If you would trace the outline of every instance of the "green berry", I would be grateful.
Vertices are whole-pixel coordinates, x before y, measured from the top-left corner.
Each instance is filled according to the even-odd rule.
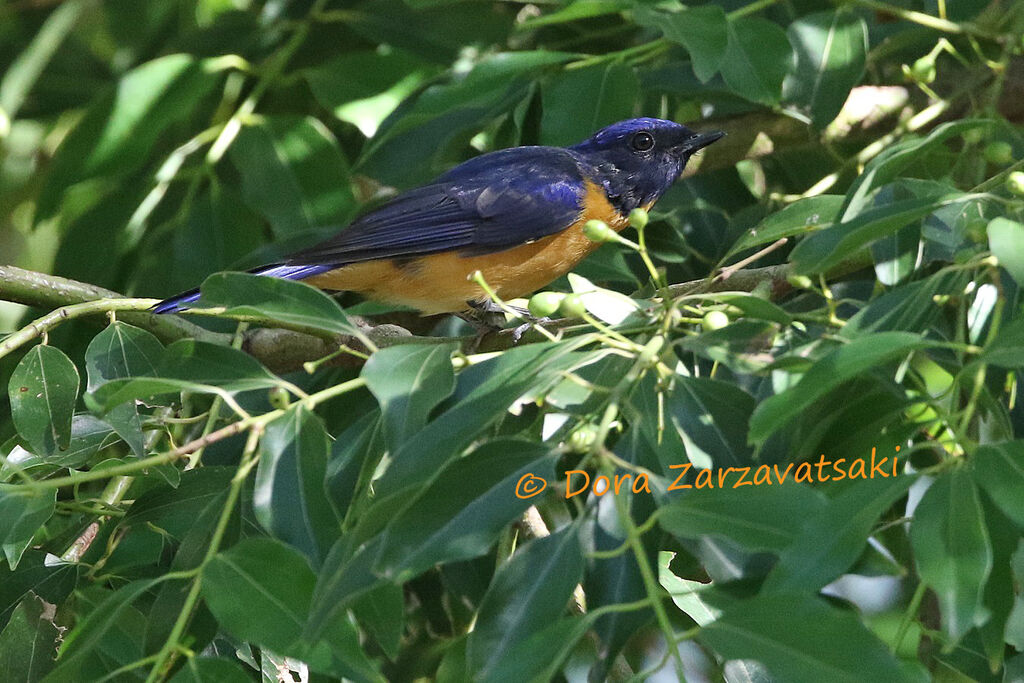
[[[582,453],[590,451],[593,446],[597,441],[598,437],[598,428],[592,424],[583,424],[578,427],[569,435],[568,442],[568,446],[573,452]]]
[[[278,386],[270,389],[268,393],[268,399],[270,403],[275,409],[282,410],[286,410],[290,404],[290,396],[288,391],[282,387]]]
[[[1009,143],[1002,141],[995,141],[988,144],[984,150],[984,156],[990,163],[1003,165],[1008,164],[1013,161],[1013,151],[1012,147]]]
[[[598,243],[613,242],[618,240],[618,234],[604,222],[599,220],[590,220],[583,226],[583,232],[586,237],[592,241]]]
[[[935,61],[929,54],[915,61],[911,68],[912,77],[919,83],[929,84],[935,81],[937,73]]]
[[[643,230],[647,225],[649,221],[649,214],[644,208],[634,208],[628,216],[630,225],[638,230]]]
[[[559,308],[565,296],[563,293],[548,291],[535,294],[529,301],[528,308],[531,314],[539,318],[549,317],[555,313]]]
[[[728,315],[722,311],[713,310],[706,313],[703,317],[702,322],[702,326],[705,331],[713,331],[727,326],[730,322]]]
[[[562,300],[559,307],[559,312],[566,317],[581,317],[587,312],[581,295],[577,294],[568,294]]]
[[[1015,171],[1010,174],[1006,180],[1006,187],[1011,193],[1020,196],[1024,196],[1024,171]]]

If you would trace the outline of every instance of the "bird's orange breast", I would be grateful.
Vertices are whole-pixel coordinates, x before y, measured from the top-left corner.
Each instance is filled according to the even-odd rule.
[[[392,259],[351,264],[305,280],[310,284],[324,289],[357,292],[371,299],[408,306],[429,314],[464,311],[468,308],[467,302],[486,300],[486,293],[470,278],[478,269],[487,283],[502,299],[512,299],[533,293],[569,271],[598,246],[583,234],[583,224],[592,219],[602,220],[617,231],[625,227],[628,221],[611,205],[601,187],[588,181],[583,208],[577,220],[561,232],[496,253],[477,256],[463,256],[456,252],[446,252],[405,260]]]

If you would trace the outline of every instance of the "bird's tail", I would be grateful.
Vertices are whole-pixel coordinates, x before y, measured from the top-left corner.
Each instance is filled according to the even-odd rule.
[[[248,272],[257,275],[295,280],[300,280],[332,270],[337,266],[329,265],[298,265],[276,264],[258,268]],[[158,314],[169,313],[177,313],[188,309],[189,305],[200,299],[200,293],[197,288],[166,299],[152,307],[151,311]]]

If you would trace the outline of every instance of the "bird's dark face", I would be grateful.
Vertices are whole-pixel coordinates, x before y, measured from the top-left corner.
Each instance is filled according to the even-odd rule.
[[[636,118],[615,123],[601,130],[585,141],[569,148],[579,153],[599,171],[599,178],[613,204],[624,214],[638,207],[648,207],[662,195],[680,176],[690,156],[724,136],[723,132],[696,133],[687,127],[670,121],[652,118]]]

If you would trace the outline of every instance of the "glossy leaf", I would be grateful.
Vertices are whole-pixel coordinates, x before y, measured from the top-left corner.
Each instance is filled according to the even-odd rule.
[[[487,443],[449,466],[386,527],[376,569],[381,575],[393,579],[408,579],[436,564],[474,557],[486,551],[503,527],[518,518],[533,502],[516,496],[518,480],[528,473],[550,482],[554,480],[554,457],[545,446],[522,441],[496,440]]]
[[[433,345],[399,345],[383,349],[372,356],[364,366],[361,375],[366,381],[368,387],[381,405],[388,446],[393,452],[426,425],[431,411],[451,394],[456,384],[451,358],[455,348],[452,344]]]
[[[151,333],[116,320],[92,340],[86,352],[86,366],[88,374],[87,391],[94,392],[103,384],[109,381],[155,374],[164,347]],[[142,430],[138,412],[134,404],[123,404],[108,413],[104,418],[130,446],[135,454],[140,457],[146,454],[142,439]]]
[[[20,486],[8,484],[0,484],[0,545],[18,543],[31,538],[40,527],[53,515],[56,497],[56,491],[52,489],[36,491]]]
[[[228,272],[211,275],[204,282],[201,288],[202,296],[199,303],[204,306],[224,307],[227,314],[238,316],[254,316],[276,320],[316,330],[338,334],[353,334],[359,331],[335,300],[320,290],[298,281],[239,273]]]
[[[779,552],[791,544],[798,536],[803,522],[820,514],[826,504],[823,496],[809,487],[794,483],[796,472],[795,465],[788,473],[789,479],[786,483],[754,486],[753,467],[747,475],[748,484],[731,485],[741,481],[740,473],[733,473],[726,487],[671,491],[666,495],[678,497],[662,507],[658,522],[665,530],[680,538],[698,538],[704,535],[726,538],[748,549]],[[772,471],[773,483],[782,479]],[[784,466],[778,466],[779,472],[784,474],[788,469]]]
[[[256,473],[253,506],[257,519],[271,535],[301,551],[315,566],[325,556],[338,535],[338,526],[324,486],[328,455],[330,449],[329,438],[321,420],[298,402],[283,415],[269,424],[261,441],[260,459]]]
[[[745,249],[771,243],[781,239],[816,231],[821,228],[830,226],[837,216],[845,198],[840,195],[820,195],[799,200],[770,215],[755,228],[745,233],[730,250],[730,254],[734,254]]]
[[[18,431],[28,444],[41,454],[50,455],[68,448],[70,444],[72,420],[79,387],[79,373],[73,362],[60,349],[47,345],[38,345],[31,349],[21,360],[11,375],[8,387],[8,396],[11,407],[11,414]]]
[[[517,552],[496,574],[480,607],[479,616],[467,643],[468,668],[474,678],[488,680],[516,646],[558,618],[562,613],[582,575],[584,560],[580,544],[578,526],[569,526],[543,538],[536,539]]]

